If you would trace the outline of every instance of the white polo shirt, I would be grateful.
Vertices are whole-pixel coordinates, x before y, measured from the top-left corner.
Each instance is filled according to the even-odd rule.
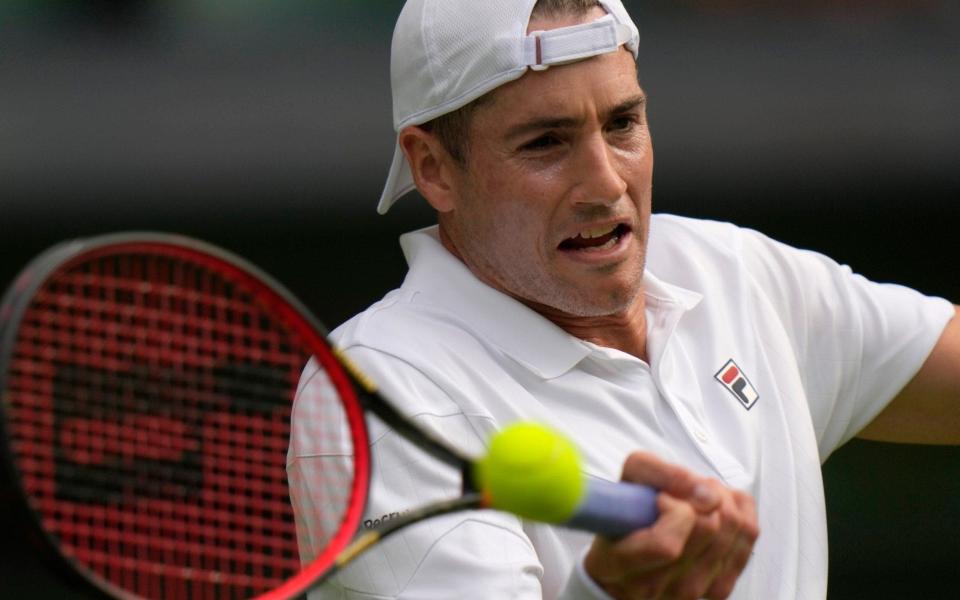
[[[645,279],[649,364],[631,355],[577,339],[515,300],[481,283],[439,243],[435,227],[400,238],[410,269],[402,286],[336,330],[335,339],[399,404],[402,412],[466,450],[479,453],[491,432],[519,419],[543,422],[567,434],[581,448],[587,475],[616,482],[626,455],[640,448],[752,494],[757,502],[761,534],[749,564],[736,586],[733,598],[825,598],[827,575],[827,540],[820,463],[869,422],[917,372],[954,312],[951,304],[899,286],[874,284],[819,254],[789,248],[755,232],[720,223],[656,214],[652,220]],[[352,599],[413,598],[606,598],[577,568],[592,536],[491,511],[472,511],[434,519],[396,534],[316,593],[319,597]],[[367,516],[371,521],[459,492],[459,474],[424,455],[378,423],[372,423],[373,482]],[[295,428],[290,450],[291,481],[308,481],[308,472],[337,457],[325,455]],[[307,512],[309,491],[294,484],[294,503]],[[307,520],[302,520],[300,538],[309,540]],[[313,385],[309,368],[300,387]],[[313,556],[305,542],[304,559]]]

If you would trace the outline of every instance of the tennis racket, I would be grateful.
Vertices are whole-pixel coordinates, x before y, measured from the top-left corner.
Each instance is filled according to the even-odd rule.
[[[117,598],[290,598],[304,593],[388,534],[427,517],[463,509],[504,508],[477,480],[477,461],[402,417],[367,378],[327,341],[327,331],[290,293],[265,274],[231,253],[196,240],[167,234],[123,233],[64,243],[36,257],[11,285],[0,307],[0,378],[4,465],[48,554],[92,589]],[[411,442],[463,474],[462,495],[411,511],[359,536],[372,464],[364,415],[372,413]],[[308,360],[320,369],[326,382],[307,423],[298,424],[318,440],[341,448],[343,459],[336,468],[312,475],[322,498],[311,498],[316,514],[294,514],[286,470],[294,394]],[[655,491],[638,485],[591,483],[566,524],[614,537],[648,525],[656,518]],[[299,558],[296,521],[306,519],[321,521],[323,534],[310,542],[320,552],[306,565]]]

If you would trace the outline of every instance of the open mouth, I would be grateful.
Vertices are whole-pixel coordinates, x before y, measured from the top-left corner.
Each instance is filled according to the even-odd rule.
[[[580,232],[574,237],[568,238],[559,244],[559,249],[571,251],[598,251],[610,249],[617,245],[621,238],[630,231],[629,226],[622,224],[617,224],[587,229]]]

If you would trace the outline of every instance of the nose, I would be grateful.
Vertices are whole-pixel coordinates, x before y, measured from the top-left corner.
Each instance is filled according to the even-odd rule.
[[[619,168],[618,158],[610,147],[602,134],[598,133],[585,140],[577,158],[577,168],[579,181],[575,201],[580,204],[595,204],[612,205],[625,195],[627,190],[627,183],[621,175]]]

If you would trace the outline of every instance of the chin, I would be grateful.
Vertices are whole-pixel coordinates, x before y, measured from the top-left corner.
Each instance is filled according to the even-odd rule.
[[[627,288],[620,288],[603,291],[592,291],[588,294],[575,298],[568,296],[563,303],[567,306],[557,307],[564,312],[577,317],[600,317],[614,315],[626,312],[632,307],[641,291],[639,286]]]

